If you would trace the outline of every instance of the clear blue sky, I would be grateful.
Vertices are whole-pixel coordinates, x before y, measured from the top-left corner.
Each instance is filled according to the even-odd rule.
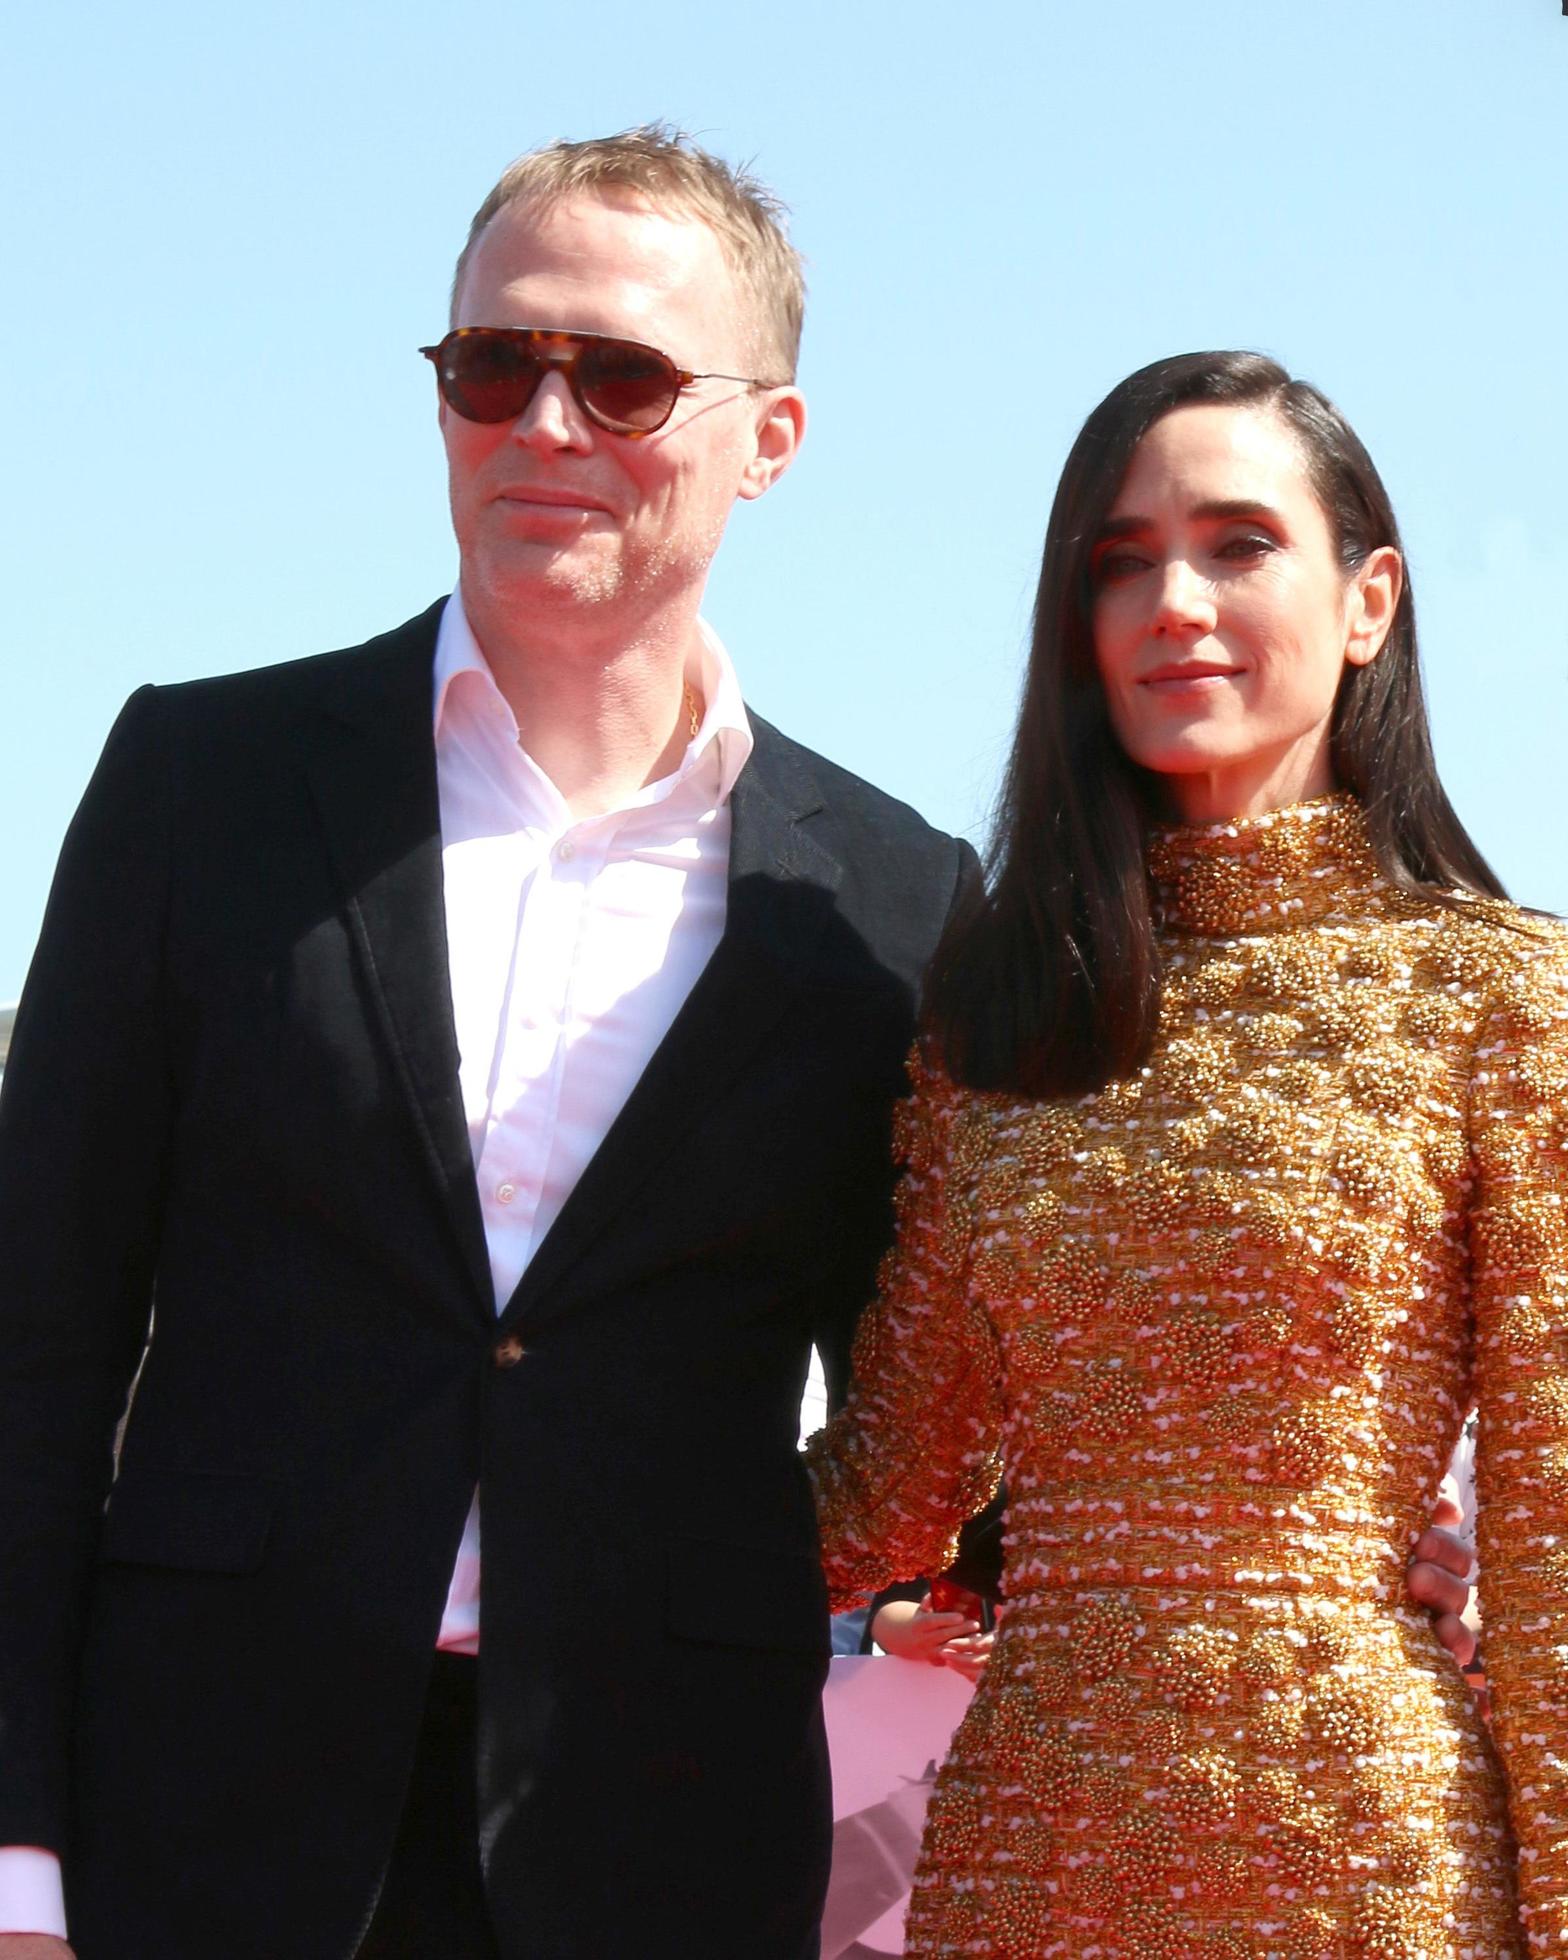
[[[536,143],[665,116],[756,167],[789,200],[812,280],[803,379],[813,416],[805,454],[776,492],[738,512],[710,588],[710,609],[758,709],[956,829],[981,835],[1010,721],[1043,522],[1064,451],[1088,407],[1124,372],[1166,352],[1218,344],[1262,347],[1329,390],[1357,423],[1388,479],[1410,546],[1442,767],[1462,812],[1519,897],[1568,911],[1568,571],[1563,474],[1568,415],[1568,25],[1557,0],[1027,1],[1020,4],[585,5],[319,0],[229,8],[150,3],[22,8],[8,27],[0,227],[11,281],[2,324],[9,462],[0,491],[8,647],[0,748],[0,1001],[19,991],[60,837],[119,702],[138,683],[232,670],[357,640],[418,610],[454,578],[429,370],[413,350],[441,332],[451,263],[474,205],[509,158]]]

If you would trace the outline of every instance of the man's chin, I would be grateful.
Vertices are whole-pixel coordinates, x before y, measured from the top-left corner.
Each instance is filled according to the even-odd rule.
[[[475,569],[464,563],[462,580],[466,601],[471,594],[482,595],[482,604],[508,611],[550,611],[602,606],[618,597],[622,584],[619,565],[609,560],[567,550],[541,548],[524,556],[509,554],[504,562],[484,564]]]

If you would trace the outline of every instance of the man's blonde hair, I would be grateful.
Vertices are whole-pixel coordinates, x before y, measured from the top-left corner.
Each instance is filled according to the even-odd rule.
[[[698,146],[689,135],[666,124],[651,123],[605,137],[577,142],[560,141],[521,157],[508,167],[476,212],[454,273],[451,302],[453,323],[466,270],[481,234],[497,214],[512,204],[526,202],[547,208],[575,196],[632,191],[663,211],[687,215],[710,225],[736,278],[750,318],[742,323],[746,340],[768,372],[760,378],[781,382],[795,378],[805,294],[802,258],[786,236],[787,207],[744,166],[732,166]]]

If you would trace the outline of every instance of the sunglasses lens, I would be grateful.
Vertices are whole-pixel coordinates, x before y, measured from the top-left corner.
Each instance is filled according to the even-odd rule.
[[[527,346],[517,341],[472,330],[443,343],[437,364],[443,395],[451,407],[464,419],[488,424],[513,419],[525,409],[538,385],[542,366]]]
[[[625,431],[648,431],[659,428],[672,412],[679,390],[679,376],[671,363],[654,349],[630,342],[608,341],[583,345],[576,370],[582,398],[594,416],[613,429]]]

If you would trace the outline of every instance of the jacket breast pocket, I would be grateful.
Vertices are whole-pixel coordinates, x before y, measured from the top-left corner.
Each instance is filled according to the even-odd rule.
[[[238,1475],[138,1467],[125,1470],[111,1489],[100,1545],[100,1557],[103,1562],[167,1567],[184,1570],[240,1574],[256,1570],[262,1564],[272,1523],[275,1499],[273,1489],[258,1480]]]

